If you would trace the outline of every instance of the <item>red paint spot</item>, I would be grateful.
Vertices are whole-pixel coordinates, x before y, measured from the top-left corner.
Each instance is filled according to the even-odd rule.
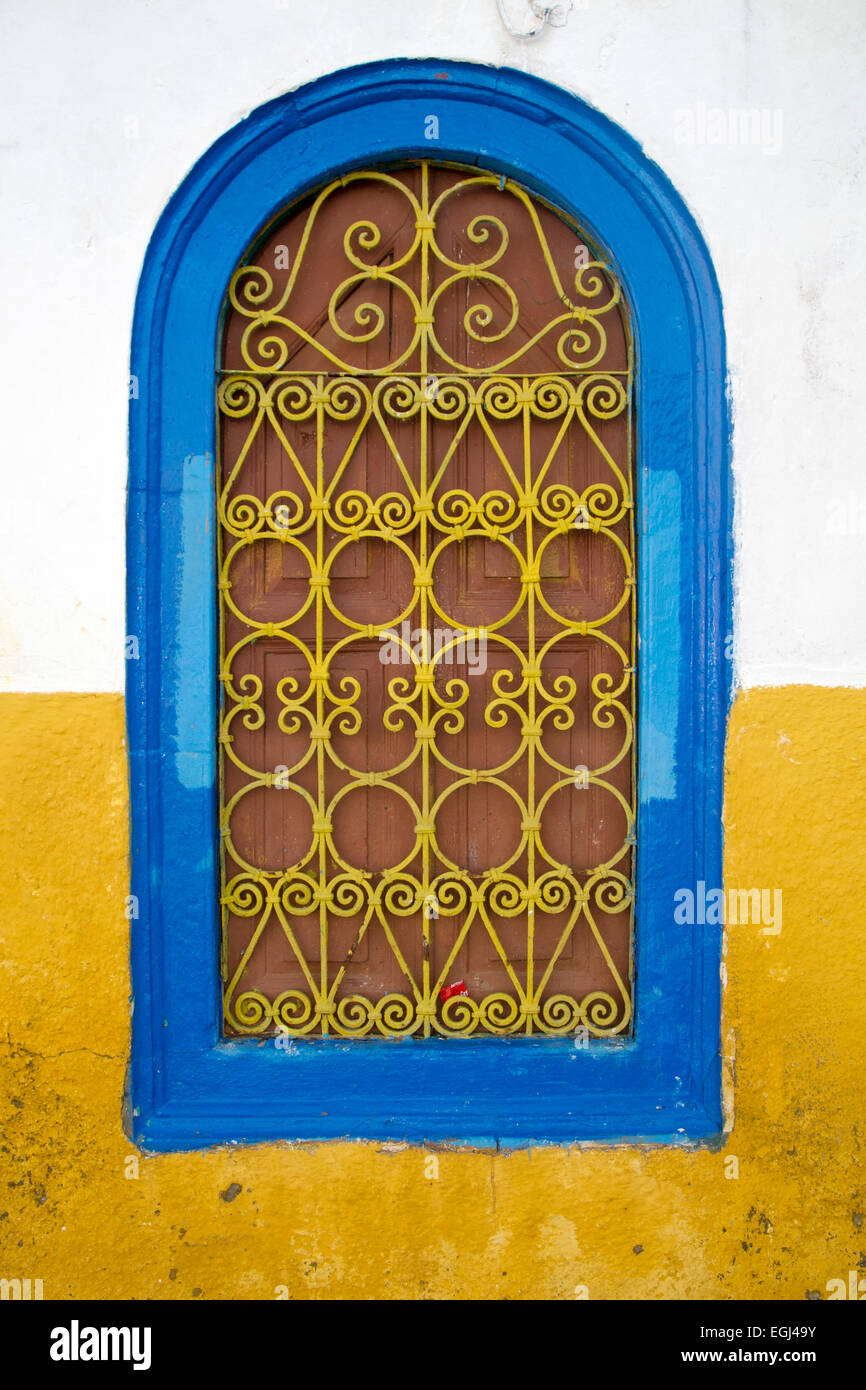
[[[440,998],[443,1003],[453,996],[460,995],[468,996],[469,992],[463,981],[458,981],[448,986],[444,986],[440,991]]]

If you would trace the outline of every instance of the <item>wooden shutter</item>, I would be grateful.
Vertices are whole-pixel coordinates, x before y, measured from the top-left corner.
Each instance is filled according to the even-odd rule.
[[[235,274],[229,291],[220,363],[221,892],[225,1024],[227,1033],[320,1036],[621,1033],[630,1027],[634,844],[635,596],[630,334],[615,276],[576,227],[506,177],[425,163],[401,169],[353,171],[277,221]]]

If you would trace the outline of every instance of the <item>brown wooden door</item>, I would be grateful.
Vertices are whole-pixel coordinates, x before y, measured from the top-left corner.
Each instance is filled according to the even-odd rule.
[[[298,1036],[479,1033],[615,1033],[629,1027],[633,846],[634,591],[629,336],[614,277],[564,218],[497,176],[428,164],[349,175],[278,221],[232,280],[220,370],[223,924],[226,1029],[230,1033],[287,1031]]]

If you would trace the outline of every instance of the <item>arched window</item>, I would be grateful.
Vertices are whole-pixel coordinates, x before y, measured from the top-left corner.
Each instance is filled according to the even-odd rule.
[[[218,384],[221,659],[221,891],[227,1032],[244,1035],[284,1029],[287,1036],[621,1035],[629,1029],[633,885],[634,571],[630,339],[618,283],[581,231],[508,178],[424,161],[410,167],[356,171],[335,180],[273,227],[231,280]]]
[[[156,1148],[242,1138],[364,1136],[499,1142],[712,1134],[720,1126],[718,932],[674,924],[676,888],[720,878],[720,801],[727,617],[727,509],[723,345],[717,293],[705,249],[674,194],[625,136],[574,98],[520,74],[406,62],[347,71],[263,109],[213,148],[171,202],[150,248],[137,306],[133,364],[141,389],[131,408],[130,623],[143,649],[129,686],[135,889],[133,1133]]]

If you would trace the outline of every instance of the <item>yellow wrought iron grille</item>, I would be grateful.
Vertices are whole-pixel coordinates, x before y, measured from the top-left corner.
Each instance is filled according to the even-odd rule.
[[[217,398],[221,425],[219,480],[221,951],[226,1032],[313,1036],[619,1034],[630,1028],[634,849],[635,603],[631,401],[633,348],[615,274],[573,225],[507,178],[424,162],[404,169],[358,171],[337,179],[271,229],[230,282]]]

